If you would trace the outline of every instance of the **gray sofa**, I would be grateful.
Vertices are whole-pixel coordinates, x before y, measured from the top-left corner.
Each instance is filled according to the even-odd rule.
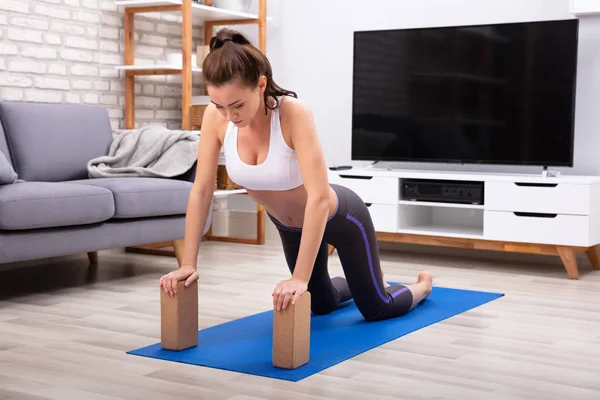
[[[184,236],[186,206],[195,171],[195,164],[187,173],[171,179],[142,177],[88,178],[87,167],[88,160],[107,154],[112,138],[112,131],[107,110],[96,106],[15,102],[0,102],[0,263],[4,263],[83,253],[88,253],[91,262],[96,262],[98,250],[178,240]],[[209,215],[204,232],[209,228],[211,220]]]

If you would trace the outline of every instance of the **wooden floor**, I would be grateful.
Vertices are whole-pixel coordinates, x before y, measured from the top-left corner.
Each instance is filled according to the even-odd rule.
[[[424,247],[420,253],[383,251],[382,260],[387,280],[412,280],[422,268],[433,272],[435,285],[467,289],[501,291],[505,297],[408,335],[296,383],[127,355],[126,351],[160,341],[158,277],[176,267],[174,258],[126,253],[120,250],[100,252],[100,265],[89,269],[86,255],[34,263],[0,271],[0,399],[106,400],[111,399],[219,399],[242,400],[265,399],[470,399],[483,400],[536,399],[600,399],[600,272],[582,266],[580,280],[569,280],[560,262],[538,263],[490,260],[431,254]],[[258,246],[205,241],[200,250],[200,326],[206,327],[269,309],[273,286],[288,275],[278,242]],[[342,272],[335,252],[331,259],[333,275]]]

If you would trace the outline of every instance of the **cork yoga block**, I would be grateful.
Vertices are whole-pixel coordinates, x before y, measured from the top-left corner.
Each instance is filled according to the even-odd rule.
[[[275,367],[286,369],[294,369],[308,363],[310,351],[310,331],[311,297],[309,292],[304,292],[294,306],[290,304],[285,310],[274,310],[273,331],[273,339],[272,362]]]
[[[176,296],[172,296],[167,293],[161,288],[161,344],[164,349],[173,350],[181,350],[196,346],[198,343],[198,290],[197,281],[193,282],[189,287],[184,287],[184,280],[178,283]]]

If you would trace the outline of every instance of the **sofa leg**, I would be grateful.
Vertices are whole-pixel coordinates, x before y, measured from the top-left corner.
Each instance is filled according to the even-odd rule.
[[[98,252],[96,251],[92,251],[94,252],[89,252],[87,253],[90,264],[98,264]]]
[[[172,244],[177,261],[179,266],[181,267],[182,263],[184,248],[184,241],[183,239],[180,239],[173,241]]]

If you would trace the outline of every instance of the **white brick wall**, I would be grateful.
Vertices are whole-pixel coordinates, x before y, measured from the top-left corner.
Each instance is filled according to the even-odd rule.
[[[113,67],[124,63],[123,52],[123,13],[109,0],[0,0],[0,99],[39,102],[97,104],[108,108],[112,125],[115,129],[124,127],[124,74]],[[159,124],[174,129],[180,128],[181,80],[179,76],[136,77],[136,125]],[[135,16],[136,63],[164,63],[168,54],[180,51],[181,33],[179,14],[141,14]],[[202,38],[202,27],[198,24],[194,29],[194,47]],[[197,88],[193,94],[199,94]]]

